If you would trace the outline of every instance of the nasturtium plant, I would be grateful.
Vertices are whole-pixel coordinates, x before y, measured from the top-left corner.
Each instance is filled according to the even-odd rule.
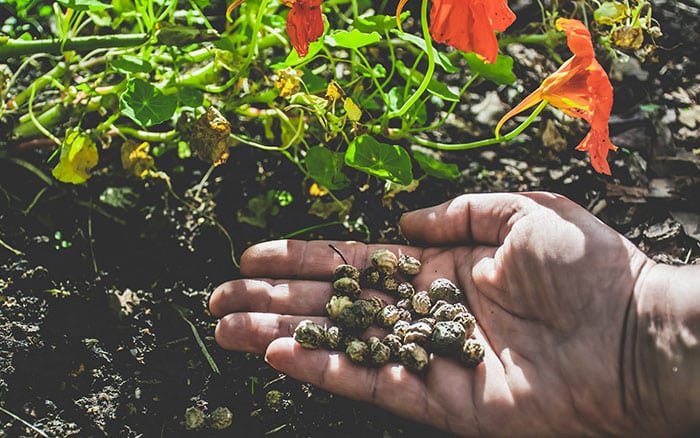
[[[171,118],[177,109],[178,98],[175,94],[167,95],[163,94],[159,89],[150,83],[140,78],[133,78],[127,83],[127,88],[122,94],[120,98],[120,108],[123,114],[127,116],[142,127],[147,128],[161,123]]]
[[[469,65],[472,71],[493,82],[500,85],[511,85],[515,82],[516,78],[513,72],[513,60],[510,56],[498,54],[494,63],[489,63],[485,62],[474,53],[471,52],[463,54]]]
[[[363,135],[354,139],[350,144],[345,154],[345,163],[349,166],[355,168],[371,175],[404,185],[408,185],[413,179],[412,166],[409,154],[405,149],[397,145],[391,145],[384,143],[378,141],[369,135]]]
[[[373,44],[381,40],[381,37],[378,32],[364,33],[356,29],[349,31],[335,31],[330,33],[325,38],[326,44],[336,47],[341,47],[351,49],[356,49]]]

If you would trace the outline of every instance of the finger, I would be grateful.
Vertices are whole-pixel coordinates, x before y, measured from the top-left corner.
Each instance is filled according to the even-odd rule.
[[[358,242],[305,241],[293,240],[277,240],[255,245],[247,249],[241,257],[241,272],[244,276],[255,277],[261,276],[316,279],[330,279],[335,268],[344,262],[341,258],[328,244],[334,245],[341,252],[348,263],[360,269],[370,266],[369,254],[377,248],[385,248],[393,251],[397,254],[402,253],[418,257],[420,253],[418,249],[406,246],[394,245],[368,245]]]
[[[432,207],[405,213],[400,220],[400,227],[403,234],[412,241],[443,245],[458,243],[462,244],[471,243],[490,245],[500,245],[514,223],[537,204],[528,195],[502,193],[504,194],[474,194],[464,195],[439,205]]]
[[[303,320],[311,320],[323,326],[329,327],[335,325],[330,319],[319,316],[314,317],[305,315],[284,315],[250,312],[242,312],[229,314],[220,319],[215,330],[215,338],[218,344],[224,349],[259,353],[263,353],[270,343],[279,338],[292,336],[299,322]],[[383,338],[389,330],[373,326],[359,335],[363,339],[367,339],[372,336]]]
[[[226,282],[216,288],[210,298],[209,306],[212,314],[218,317],[234,312],[259,312],[283,314],[312,315],[325,315],[325,306],[333,292],[332,285],[328,282],[298,280],[288,281],[281,281],[261,279],[244,279]]]
[[[262,353],[274,339],[292,336],[295,328],[301,320],[309,319],[321,325],[328,324],[328,319],[321,317],[295,316],[264,313],[231,313],[220,319],[215,330],[215,340],[224,349],[258,353]]]
[[[212,314],[218,317],[235,312],[256,312],[297,315],[307,315],[326,316],[326,306],[334,292],[332,284],[328,281],[292,280],[256,279],[241,279],[227,282],[217,287],[210,298],[209,306]],[[360,298],[367,298],[375,295],[388,303],[394,301],[393,297],[372,289],[366,289],[361,291]]]
[[[472,393],[471,389],[473,373],[451,360],[437,357],[432,359],[428,376],[419,376],[396,364],[390,364],[377,368],[369,368],[353,364],[345,354],[320,350],[310,350],[302,347],[290,338],[280,338],[271,343],[266,352],[265,360],[273,367],[301,381],[308,382],[325,390],[357,400],[377,405],[403,417],[444,428],[454,427],[454,409],[460,410],[455,406],[444,407],[442,402],[451,403],[450,399],[445,400],[435,396],[434,388],[441,392],[445,391],[445,376],[449,376],[450,386],[447,391],[458,395],[459,403],[463,404],[468,403],[467,396]],[[442,379],[443,383],[434,382],[435,379]],[[460,417],[465,412],[459,412]]]

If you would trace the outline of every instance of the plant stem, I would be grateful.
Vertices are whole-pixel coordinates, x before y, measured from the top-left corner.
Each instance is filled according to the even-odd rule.
[[[426,50],[428,58],[428,64],[426,72],[422,81],[415,93],[410,96],[399,109],[392,111],[387,114],[388,119],[400,117],[407,112],[420,97],[427,88],[429,83],[432,78],[435,68],[435,55],[432,44],[431,36],[429,31],[427,13],[428,0],[423,0],[421,7],[421,23],[423,34],[426,44]]]
[[[45,53],[55,55],[60,55],[65,51],[87,52],[99,48],[124,47],[130,47],[142,45],[149,40],[150,34],[134,34],[100,35],[71,38],[62,43],[60,40],[52,39],[34,40],[28,41],[5,38],[0,40],[0,61],[4,62],[7,58],[12,57],[22,56],[35,53]]]
[[[425,139],[409,134],[400,134],[395,137],[399,138],[404,137],[419,145],[442,150],[464,150],[473,149],[493,144],[497,144],[511,140],[524,131],[535,119],[548,103],[547,101],[542,101],[535,109],[530,116],[515,129],[506,135],[482,140],[458,144],[449,144],[437,142]]]

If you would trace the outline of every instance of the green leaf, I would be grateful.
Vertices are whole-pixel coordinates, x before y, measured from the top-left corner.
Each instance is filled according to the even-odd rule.
[[[325,42],[329,45],[335,47],[341,47],[351,49],[358,49],[358,48],[373,44],[381,40],[380,34],[376,32],[366,33],[362,32],[357,29],[353,29],[352,31],[334,31],[325,37]]]
[[[73,9],[77,11],[99,11],[113,7],[111,5],[103,3],[98,0],[57,0],[58,3],[64,7]]]
[[[386,31],[394,29],[397,27],[396,18],[395,16],[383,15],[374,15],[376,16],[363,17],[359,17],[353,21],[353,26],[360,31],[369,33],[372,32],[378,32],[383,33]],[[401,20],[403,21],[411,12],[406,11],[401,14]]]
[[[431,79],[428,84],[427,90],[432,94],[446,101],[450,101],[452,102],[459,101],[460,96],[449,89],[444,83],[434,79]],[[422,82],[424,75],[420,72],[409,69],[401,60],[396,62],[397,71],[406,79],[411,81],[416,84],[420,84]]]
[[[118,58],[111,60],[111,66],[115,69],[123,73],[149,73],[153,70],[151,64],[147,61],[135,56],[131,55],[123,55]]]
[[[313,58],[316,54],[320,52],[324,46],[324,43],[322,37],[318,40],[310,43],[307,55],[303,58],[299,56],[296,50],[292,50],[287,57],[282,63],[277,63],[270,66],[271,69],[278,70],[286,68],[295,66],[299,64],[304,60]]]
[[[491,64],[485,62],[481,59],[473,52],[467,53],[462,52],[472,71],[479,74],[483,77],[499,85],[510,85],[514,83],[516,78],[513,72],[513,60],[510,56],[504,55],[498,55],[495,63]]]
[[[335,190],[347,187],[349,181],[342,171],[343,162],[344,158],[342,153],[334,152],[322,146],[313,146],[307,152],[305,162],[307,171],[310,177],[314,179],[316,182],[330,190]]]
[[[181,105],[196,108],[202,105],[204,101],[204,94],[201,90],[191,87],[181,87],[178,91],[178,98]]]
[[[458,68],[454,66],[447,56],[433,47],[433,52],[435,57],[435,61],[446,73],[454,73],[458,71]],[[413,44],[427,54],[427,47],[424,39],[408,33],[401,32],[397,30],[391,31],[400,39]]]
[[[148,82],[138,78],[131,78],[127,84],[127,88],[120,97],[120,109],[122,113],[131,119],[142,127],[149,127],[163,122],[171,118],[177,107],[178,99],[177,95],[165,95],[153,85]]]
[[[95,142],[84,132],[75,129],[67,132],[66,136],[60,147],[60,155],[59,162],[52,171],[53,176],[58,180],[62,182],[76,184],[81,184],[87,181],[90,177],[92,168],[96,166],[98,162],[98,151]]]
[[[379,142],[369,135],[363,135],[353,140],[349,146],[345,154],[345,163],[349,166],[375,176],[405,185],[409,184],[413,179],[411,161],[409,154],[404,148],[396,145],[391,145]]]
[[[459,169],[457,165],[453,163],[444,163],[435,155],[415,149],[413,151],[414,159],[425,173],[431,176],[442,179],[457,179],[460,175]]]

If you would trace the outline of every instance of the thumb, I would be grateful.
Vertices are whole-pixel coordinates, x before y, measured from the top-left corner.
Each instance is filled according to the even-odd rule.
[[[438,245],[461,244],[482,244],[495,246],[501,244],[514,222],[532,202],[527,196],[516,194],[473,194],[463,195],[439,205],[406,213],[402,217],[400,221],[401,232],[411,241]]]

